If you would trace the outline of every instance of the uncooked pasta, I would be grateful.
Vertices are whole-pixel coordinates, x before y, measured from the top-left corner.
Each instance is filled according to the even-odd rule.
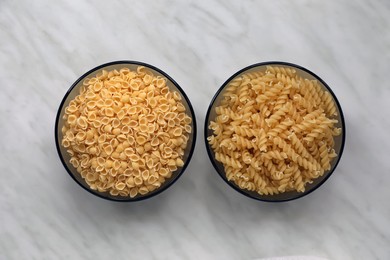
[[[341,134],[341,130],[335,126],[338,122],[335,118],[337,109],[331,94],[322,87],[318,81],[306,79],[298,75],[294,69],[285,67],[267,66],[265,72],[259,71],[245,73],[230,81],[222,94],[223,98],[215,108],[216,117],[210,123],[208,127],[212,130],[212,134],[208,138],[209,145],[214,151],[215,159],[223,165],[227,180],[233,182],[242,189],[257,192],[262,195],[271,195],[291,191],[304,192],[306,185],[330,170],[332,161],[337,155],[334,149],[334,136]]]
[[[70,162],[91,189],[101,192],[108,192],[113,196],[135,197],[139,194],[144,195],[158,188],[178,169],[184,165],[183,159],[189,136],[192,131],[192,119],[187,114],[180,93],[170,90],[166,83],[166,79],[155,75],[144,67],[140,66],[136,71],[132,71],[127,68],[109,71],[103,70],[94,77],[84,80],[80,93],[65,108],[62,144],[70,156]]]

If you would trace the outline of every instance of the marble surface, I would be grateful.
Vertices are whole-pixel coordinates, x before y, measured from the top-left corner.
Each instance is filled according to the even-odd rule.
[[[390,145],[387,132],[390,127],[390,89],[388,79],[390,68],[390,4],[389,0],[367,1],[315,1],[308,0],[286,1],[177,1],[87,1],[1,0],[0,5],[0,146],[0,259],[250,259],[292,255],[309,255],[331,259],[390,259],[390,161],[387,157]],[[128,204],[105,201],[86,192],[69,177],[58,159],[54,143],[54,120],[60,101],[71,84],[82,74],[91,68],[106,62],[125,59],[143,61],[161,68],[173,77],[189,95],[196,113],[199,129],[198,141],[193,158],[186,172],[169,190],[154,198],[141,202]],[[232,74],[244,66],[267,60],[289,61],[307,67],[323,78],[333,89],[342,105],[347,122],[347,141],[343,157],[334,175],[317,191],[299,200],[278,204],[263,203],[246,198],[227,186],[215,172],[206,154],[202,132],[207,106],[219,86]]]

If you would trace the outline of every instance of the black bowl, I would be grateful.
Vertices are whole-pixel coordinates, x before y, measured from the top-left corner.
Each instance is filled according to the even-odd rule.
[[[285,62],[273,61],[267,62],[257,63],[244,68],[232,75],[218,90],[211,101],[206,114],[204,130],[204,135],[207,152],[212,163],[217,172],[224,181],[231,187],[242,194],[250,198],[262,201],[273,202],[280,202],[292,200],[300,198],[312,192],[322,185],[331,175],[337,166],[342,155],[345,143],[345,135],[346,131],[343,112],[339,103],[335,95],[331,89],[322,79],[312,72],[307,69],[295,64]],[[215,119],[215,107],[219,105],[225,88],[233,79],[242,74],[253,71],[265,71],[267,65],[270,65],[292,68],[296,70],[298,75],[308,79],[314,79],[318,81],[323,88],[331,94],[336,104],[338,117],[337,115],[338,124],[335,125],[342,129],[342,134],[336,137],[335,138],[335,146],[334,148],[338,156],[332,160],[330,170],[325,172],[321,177],[314,179],[313,183],[305,185],[305,192],[291,191],[273,195],[261,195],[254,191],[250,191],[242,189],[232,182],[227,180],[223,165],[215,159],[214,151],[210,146],[207,140],[208,136],[212,135],[212,130],[208,129],[209,123]]]
[[[57,151],[61,161],[66,170],[73,179],[77,183],[86,190],[97,196],[108,200],[125,202],[138,201],[156,196],[157,195],[167,189],[183,174],[191,159],[194,150],[196,139],[196,119],[193,108],[189,99],[182,88],[167,74],[161,70],[151,65],[142,62],[132,61],[114,61],[96,67],[90,70],[80,77],[69,89],[65,95],[59,107],[56,118],[55,127],[55,139]],[[62,118],[64,114],[64,110],[75,96],[78,95],[84,79],[96,75],[98,71],[105,69],[107,70],[120,69],[125,67],[135,71],[138,66],[143,66],[150,70],[157,76],[161,76],[167,79],[167,86],[172,90],[178,91],[183,97],[182,102],[186,109],[186,113],[192,118],[192,131],[189,138],[183,159],[184,166],[173,172],[171,177],[164,182],[160,187],[155,190],[144,195],[139,194],[133,198],[112,195],[108,192],[101,192],[91,189],[89,186],[69,161],[70,158],[64,147],[62,147],[61,142],[63,136],[61,131],[63,124]]]

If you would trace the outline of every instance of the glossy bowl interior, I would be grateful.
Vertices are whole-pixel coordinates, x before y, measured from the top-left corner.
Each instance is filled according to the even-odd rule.
[[[196,120],[193,108],[187,96],[183,90],[171,77],[161,70],[151,65],[145,63],[133,61],[117,61],[105,64],[104,64],[92,69],[80,77],[70,88],[65,95],[59,107],[57,114],[55,125],[55,140],[58,154],[65,168],[69,174],[81,187],[95,195],[102,198],[115,201],[137,201],[152,197],[162,192],[172,185],[181,175],[185,170],[191,159],[194,150],[196,138]],[[159,188],[147,194],[143,195],[138,194],[135,198],[117,196],[113,196],[107,192],[100,192],[91,189],[81,176],[69,161],[70,157],[65,148],[60,144],[63,137],[61,130],[64,123],[63,118],[65,109],[71,100],[72,100],[78,95],[84,79],[90,77],[94,77],[99,72],[104,69],[109,71],[110,70],[125,68],[129,68],[131,70],[136,70],[138,66],[143,66],[152,71],[155,76],[161,76],[167,79],[167,86],[172,90],[178,91],[182,96],[183,105],[185,106],[187,115],[192,118],[192,131],[188,140],[183,159],[184,165],[172,174],[171,178],[167,179]]]
[[[339,162],[343,152],[345,141],[345,125],[343,113],[340,105],[335,95],[328,85],[320,78],[312,72],[298,65],[284,62],[264,62],[262,63],[257,63],[242,69],[230,77],[219,89],[213,98],[208,108],[205,120],[204,135],[207,151],[210,159],[214,167],[223,180],[234,189],[244,195],[251,198],[263,201],[276,202],[288,201],[302,197],[312,192],[324,183],[334,171]],[[342,134],[334,138],[335,146],[334,148],[338,156],[332,160],[330,170],[325,172],[322,176],[316,179],[312,183],[305,186],[305,192],[290,191],[274,195],[261,195],[254,191],[250,191],[240,188],[233,182],[227,180],[223,165],[215,159],[214,152],[207,140],[208,136],[212,135],[213,131],[208,128],[210,121],[214,121],[216,117],[215,109],[221,102],[225,88],[231,80],[242,74],[255,71],[265,71],[267,65],[292,68],[296,70],[298,75],[311,80],[317,80],[323,88],[331,94],[335,102],[337,109],[337,117],[338,123],[334,125],[342,129]]]

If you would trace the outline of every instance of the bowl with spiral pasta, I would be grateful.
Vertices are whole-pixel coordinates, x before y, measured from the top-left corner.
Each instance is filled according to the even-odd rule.
[[[212,99],[206,115],[204,131],[207,152],[213,165],[217,172],[227,184],[237,191],[251,198],[263,201],[276,202],[288,201],[302,197],[314,191],[329,178],[337,166],[343,152],[345,141],[345,124],[342,109],[335,95],[328,85],[319,77],[307,69],[295,64],[283,62],[263,62],[246,67],[231,76],[220,88]]]
[[[58,109],[55,126],[55,142],[60,159],[69,175],[84,189],[97,196],[105,199],[124,202],[137,201],[153,197],[170,187],[184,172],[193,154],[196,137],[196,124],[194,112],[190,101],[184,91],[168,74],[153,66],[145,63],[134,61],[115,61],[98,66],[85,73],[73,84],[65,95]]]

